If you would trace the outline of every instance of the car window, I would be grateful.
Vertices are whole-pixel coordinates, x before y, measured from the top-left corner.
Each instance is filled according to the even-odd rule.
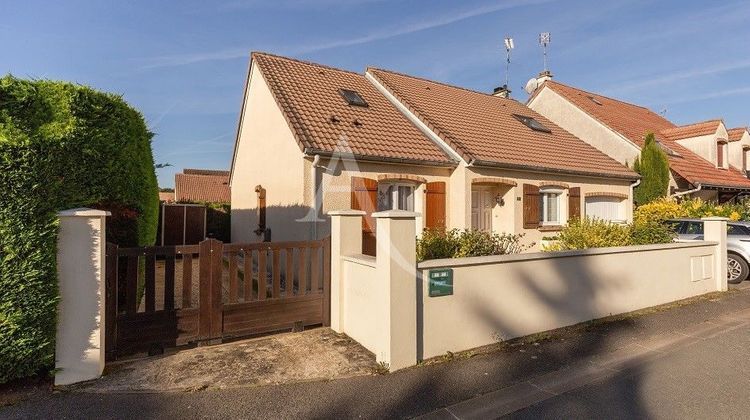
[[[669,220],[664,222],[665,225],[672,230],[677,233],[681,233],[683,225],[683,222],[679,221]]]
[[[686,234],[701,235],[704,233],[703,224],[702,222],[688,222],[685,231]]]
[[[750,235],[750,230],[747,229],[747,227],[739,225],[729,224],[727,228],[727,234],[730,235]]]

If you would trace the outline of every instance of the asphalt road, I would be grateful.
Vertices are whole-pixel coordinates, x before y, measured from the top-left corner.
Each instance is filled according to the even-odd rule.
[[[326,382],[309,382],[289,385],[165,393],[101,393],[61,392],[34,399],[0,410],[1,418],[378,418],[405,418],[423,415],[527,382],[575,367],[589,359],[615,354],[643,342],[713,320],[725,319],[750,308],[750,289],[727,294],[718,299],[703,299],[692,304],[577,330],[562,332],[540,342],[510,345],[489,353],[427,366],[421,366],[386,375],[363,376]],[[669,353],[617,371],[577,388],[531,403],[508,415],[520,418],[587,418],[597,417],[638,418],[651,417],[732,418],[747,417],[750,412],[750,362],[747,356],[750,343],[750,327],[745,323],[681,347]]]

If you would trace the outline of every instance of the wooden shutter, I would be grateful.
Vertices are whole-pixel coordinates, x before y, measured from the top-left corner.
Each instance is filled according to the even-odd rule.
[[[365,211],[366,215],[363,218],[362,226],[363,240],[363,254],[370,255],[375,255],[375,222],[372,213],[377,211],[377,196],[378,184],[376,180],[367,178],[357,177],[352,177],[351,198],[351,205],[352,209]]]
[[[426,184],[426,209],[425,228],[440,228],[444,229],[446,226],[446,186],[445,182],[431,182]]]
[[[581,218],[581,200],[580,187],[574,187],[569,189],[568,217],[569,221],[576,218]]]
[[[529,229],[533,229],[538,228],[540,221],[540,202],[539,187],[531,184],[523,184],[523,220],[524,228]]]
[[[724,167],[724,151],[725,143],[721,142],[717,142],[717,167],[722,168]]]

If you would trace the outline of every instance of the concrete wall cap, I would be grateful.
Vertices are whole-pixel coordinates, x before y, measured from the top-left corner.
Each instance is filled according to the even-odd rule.
[[[730,221],[732,220],[726,217],[710,216],[712,217],[705,217],[701,218],[701,220],[706,221]]]
[[[112,214],[108,211],[88,208],[75,208],[58,212],[58,217],[90,217],[95,216],[100,217],[105,216],[109,216]]]
[[[586,249],[552,252],[541,252],[503,255],[428,260],[418,263],[418,269],[425,269],[447,267],[454,267],[506,263],[524,261],[599,255],[645,252],[668,249],[692,248],[697,247],[713,247],[717,245],[717,242],[707,241],[691,241],[689,242],[676,242],[665,244],[659,244]]]
[[[390,210],[386,211],[383,211],[371,213],[373,218],[387,218],[400,219],[415,218],[421,216],[420,213],[402,210]]]
[[[356,210],[333,210],[335,211],[330,211],[326,214],[329,216],[362,216],[366,215],[366,211]]]
[[[354,254],[350,255],[346,255],[341,258],[346,261],[375,268],[376,266],[376,257],[366,255],[362,254]]]

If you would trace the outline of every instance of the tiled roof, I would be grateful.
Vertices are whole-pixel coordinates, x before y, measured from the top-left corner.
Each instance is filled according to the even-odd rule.
[[[209,175],[226,176],[230,176],[230,171],[224,170],[201,169],[183,168],[183,174],[194,175]]]
[[[737,141],[741,140],[741,139],[744,134],[744,133],[748,131],[748,127],[738,127],[736,128],[728,129],[728,139],[730,142]]]
[[[715,134],[719,127],[722,121],[717,119],[718,120],[712,120],[686,125],[661,130],[658,134],[663,138],[671,140],[678,140],[708,135]]]
[[[301,148],[312,153],[326,153],[345,152],[352,153],[358,157],[449,165],[456,164],[440,147],[429,139],[416,127],[367,80],[364,75],[268,54],[252,53],[252,61],[258,65],[280,108],[283,112]],[[354,90],[368,103],[366,107],[351,105],[341,96],[340,89]]]
[[[670,169],[678,176],[693,184],[701,184],[721,187],[738,188],[750,188],[750,181],[736,169],[718,169],[710,162],[704,159],[673,140],[659,135],[663,130],[679,128],[668,120],[646,108],[571,87],[555,81],[545,81],[544,86],[548,87],[594,118],[625,137],[642,148],[645,135],[650,132],[655,133],[660,141],[674,151],[677,155],[669,155]]]
[[[231,198],[229,184],[229,174],[224,170],[222,175],[204,175],[183,173],[175,175],[175,199],[179,202],[205,202],[226,203],[230,202]]]
[[[548,171],[635,179],[637,175],[629,169],[515,100],[502,98],[457,87],[384,70],[371,68],[367,71],[424,123],[467,161],[476,163]],[[534,118],[552,132],[533,131],[513,115]]]
[[[162,202],[166,202],[170,203],[175,201],[175,193],[173,192],[160,191],[159,194],[159,200]]]

